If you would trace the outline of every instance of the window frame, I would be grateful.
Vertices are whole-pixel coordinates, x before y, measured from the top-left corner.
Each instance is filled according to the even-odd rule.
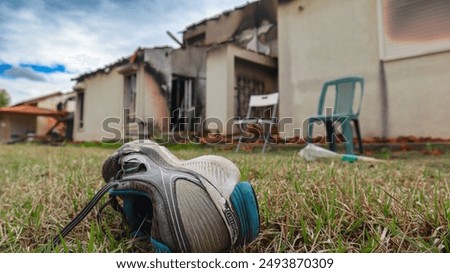
[[[129,122],[133,122],[134,121],[136,117],[137,99],[137,74],[138,73],[134,72],[133,73],[125,74],[124,77],[124,87],[123,92],[124,106],[123,104],[124,109],[128,109],[128,113],[127,117]],[[130,83],[134,84],[134,88],[130,88]],[[132,99],[128,98],[132,94],[134,95]],[[134,81],[130,80],[134,78]],[[131,92],[129,91],[132,90]],[[130,101],[133,100],[132,102]]]
[[[84,129],[85,103],[85,93],[84,91],[81,91],[77,92],[76,100],[77,114],[78,112],[77,123],[77,129],[80,130]]]

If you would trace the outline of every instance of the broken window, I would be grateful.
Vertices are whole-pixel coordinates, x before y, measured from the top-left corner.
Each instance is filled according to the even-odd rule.
[[[205,32],[198,34],[189,38],[186,40],[186,44],[189,46],[203,46],[205,43]]]
[[[382,39],[381,50],[381,58],[386,60],[403,58],[448,50],[450,50],[450,1],[446,0],[380,0],[380,35]]]
[[[77,103],[78,123],[78,127],[79,129],[83,128],[84,124],[84,92],[78,92],[77,94],[77,98],[76,105]]]
[[[129,122],[133,122],[135,118],[136,114],[136,73],[125,76],[124,81],[124,109],[129,112],[128,113],[127,117]]]

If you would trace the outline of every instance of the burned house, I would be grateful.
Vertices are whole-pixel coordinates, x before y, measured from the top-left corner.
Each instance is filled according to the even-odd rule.
[[[75,117],[75,124],[74,139],[78,141],[114,141],[133,138],[144,137],[156,133],[167,133],[176,128],[193,129],[193,125],[184,118],[202,114],[204,107],[204,95],[205,77],[204,60],[205,50],[201,48],[194,48],[174,49],[170,47],[156,47],[154,48],[139,48],[131,55],[105,67],[82,75],[74,79],[76,83],[74,89],[77,95],[77,109]]]
[[[413,1],[373,0],[369,1],[347,0],[338,1],[318,0],[262,0],[249,3],[185,27],[179,49],[167,48],[138,49],[134,55],[101,69],[78,76],[75,87],[78,97],[75,131],[75,140],[100,140],[105,136],[121,139],[138,131],[152,132],[156,129],[166,131],[193,129],[227,134],[234,133],[228,120],[245,115],[250,95],[280,91],[279,117],[293,120],[278,132],[285,138],[305,135],[304,120],[315,113],[323,81],[356,74],[365,79],[365,91],[360,120],[364,137],[395,137],[403,135],[442,137],[449,138],[449,127],[441,117],[446,116],[446,107],[449,83],[448,70],[450,42],[448,18],[449,2],[443,0],[435,1],[417,0]],[[204,121],[199,128],[192,128],[189,124],[193,116]],[[103,120],[116,117],[121,120],[104,126]],[[130,111],[124,115],[124,108]]]
[[[177,49],[169,47],[139,48],[132,55],[97,70],[83,74],[74,79],[76,83],[73,89],[77,94],[77,108],[75,119],[74,140],[79,141],[112,141],[149,136],[158,133],[171,133],[177,131],[190,131],[203,132],[208,125],[202,122],[207,116],[225,120],[244,115],[249,94],[270,93],[277,89],[276,0],[262,0],[228,11],[217,16],[189,26],[183,31],[183,40]],[[227,128],[217,130],[223,134]]]
[[[277,58],[278,54],[277,27],[277,0],[263,0],[250,3],[232,10],[226,11],[219,15],[188,26],[183,33],[183,42],[186,47],[206,47],[206,115],[208,119],[205,125],[209,131],[228,135],[233,133],[231,125],[234,118],[243,118],[246,113],[250,95],[265,94],[278,91],[278,63]]]

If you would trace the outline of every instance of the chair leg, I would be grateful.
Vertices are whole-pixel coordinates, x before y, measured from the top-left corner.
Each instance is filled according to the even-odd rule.
[[[239,137],[237,146],[235,152],[237,153],[239,151],[241,143],[243,138],[244,130],[243,131],[242,126],[244,125],[240,124],[237,126],[239,127],[240,135]]]
[[[267,145],[269,141],[269,138],[271,134],[272,125],[270,124],[267,126],[269,127],[268,130],[266,130],[263,134],[264,142],[262,150],[262,153],[265,153]],[[265,128],[264,129],[265,126],[263,125],[264,130]]]
[[[312,143],[312,136],[313,132],[314,122],[312,119],[309,119],[307,131],[307,143]]]
[[[327,121],[325,122],[326,128],[326,139],[329,144],[329,149],[332,151],[336,151],[336,147],[334,133],[334,129],[332,121]]]
[[[350,154],[352,155],[354,154],[353,143],[353,134],[351,125],[349,120],[347,119],[343,121],[342,121],[341,125],[342,127],[343,133],[345,140],[345,142],[346,154]]]
[[[265,153],[266,148],[267,144],[266,140],[263,145],[262,152],[263,153]]]
[[[359,121],[358,119],[354,119],[353,122],[354,122],[355,130],[357,135],[359,148],[359,153],[362,154],[363,154],[364,150],[363,152],[363,147],[361,134],[360,132]]]
[[[235,152],[237,153],[239,151],[241,142],[242,140],[242,136],[240,136],[238,142]]]

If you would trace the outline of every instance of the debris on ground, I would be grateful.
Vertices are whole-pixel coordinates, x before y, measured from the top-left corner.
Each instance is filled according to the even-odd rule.
[[[364,156],[360,156],[349,154],[340,154],[317,146],[313,144],[308,144],[307,146],[299,151],[299,155],[303,158],[308,161],[313,161],[322,158],[339,158],[343,161],[353,162],[358,161],[382,162],[387,162],[384,160],[377,159],[370,157]]]

